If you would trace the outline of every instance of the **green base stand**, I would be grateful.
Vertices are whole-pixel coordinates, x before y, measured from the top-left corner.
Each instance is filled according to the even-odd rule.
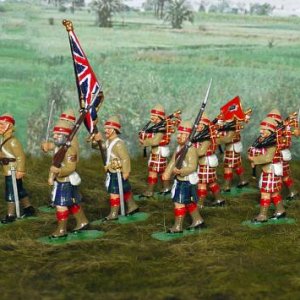
[[[82,241],[93,240],[101,237],[105,234],[104,233],[103,231],[93,230],[84,230],[77,233],[69,233],[66,237],[56,238],[52,238],[48,236],[45,236],[37,239],[37,241],[38,241],[44,244],[55,245],[62,245],[68,243]]]
[[[296,223],[295,219],[291,218],[283,218],[276,220],[270,219],[266,222],[261,223],[257,222],[253,222],[250,220],[249,220],[242,222],[242,225],[249,226],[247,227],[254,228],[259,228],[268,225],[272,225],[289,224],[294,224]]]
[[[47,213],[54,213],[56,212],[56,208],[54,207],[48,206],[44,205],[46,206],[42,206],[38,207],[38,209],[40,212]]]
[[[0,222],[0,227],[4,227],[2,228],[15,224],[19,224],[19,222],[32,221],[39,219],[39,218],[35,216],[31,216],[33,217],[20,218],[13,222],[4,224]]]
[[[133,198],[135,201],[139,201],[154,200],[161,200],[159,201],[169,200],[171,199],[171,195],[170,193],[166,195],[162,194],[158,193],[160,192],[155,192],[153,196],[149,197],[147,197],[140,195],[134,195]]]
[[[226,192],[222,191],[221,193],[222,195],[235,196],[248,193],[249,194],[255,193],[259,193],[259,190],[251,187],[245,187],[241,188],[233,187],[230,192]]]
[[[195,230],[184,230],[183,233],[174,233],[160,232],[156,232],[151,235],[151,237],[160,241],[169,241],[181,238],[192,235],[197,235],[202,233],[207,232],[207,229],[199,229]]]
[[[111,222],[119,224],[127,224],[144,221],[148,219],[149,215],[148,213],[140,212],[139,212],[129,216],[119,216],[118,220],[107,221],[103,219],[98,220],[91,222],[91,225],[96,225],[107,224]]]

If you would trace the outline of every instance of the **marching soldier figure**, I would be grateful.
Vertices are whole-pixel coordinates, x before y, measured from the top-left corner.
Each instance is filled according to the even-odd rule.
[[[214,124],[210,121],[204,112],[198,126],[198,134],[194,137],[195,145],[199,159],[198,164],[198,174],[199,180],[197,193],[199,198],[200,206],[202,209],[204,206],[204,202],[207,196],[208,188],[210,189],[214,196],[215,201],[211,204],[214,206],[222,206],[225,204],[225,200],[221,198],[220,191],[220,187],[217,181],[216,167],[218,166],[218,159],[215,153],[217,146],[216,140],[218,132]]]
[[[237,96],[221,108],[221,113],[218,118],[218,126],[219,136],[217,139],[217,143],[221,145],[224,144],[225,146],[224,161],[224,176],[225,184],[223,188],[224,192],[229,192],[231,189],[231,183],[233,179],[233,171],[235,171],[239,178],[238,188],[242,188],[248,185],[248,181],[244,180],[244,169],[242,165],[242,159],[241,155],[243,148],[240,132],[242,128],[241,122],[248,122],[250,117],[251,109],[245,112],[243,110],[240,102],[240,98]]]
[[[292,133],[291,126],[287,124],[282,130],[281,136],[279,140],[280,142],[280,147],[283,160],[283,176],[282,180],[284,185],[285,185],[289,192],[287,199],[292,200],[297,196],[298,192],[293,188],[294,184],[294,181],[291,176],[291,171],[289,161],[292,159],[290,150],[292,142]],[[277,125],[277,126],[284,125],[285,125],[280,113],[278,109],[274,109],[266,116],[271,118],[276,121]]]
[[[277,219],[285,217],[286,213],[282,201],[281,193],[282,183],[282,176],[283,172],[282,163],[282,158],[280,150],[277,143],[277,137],[275,136],[274,140],[269,147],[261,148],[257,147],[250,147],[248,151],[248,159],[255,165],[262,165],[262,172],[260,180],[261,201],[260,202],[260,214],[252,221],[259,222],[266,222],[268,219],[268,209],[272,200],[276,208],[276,210],[272,218]],[[277,123],[273,119],[268,117],[263,120],[260,125],[260,136],[258,140],[262,142],[272,134],[276,133]]]
[[[24,188],[22,180],[25,174],[25,155],[21,144],[13,134],[15,122],[14,118],[10,114],[4,113],[0,118],[0,134],[2,137],[0,147],[0,161],[3,166],[3,173],[5,177],[5,196],[8,206],[8,211],[6,217],[0,221],[3,223],[9,223],[16,220],[16,203],[18,208],[19,201],[23,208],[23,213],[21,217],[29,217],[34,215],[35,211],[29,200],[27,192]]]
[[[105,146],[107,153],[106,165],[105,168],[107,172],[106,187],[110,196],[110,207],[111,209],[109,215],[104,219],[108,221],[118,219],[120,205],[122,209],[122,198],[127,205],[126,215],[131,215],[139,211],[139,209],[132,196],[131,187],[129,181],[129,176],[131,171],[130,156],[123,140],[118,137],[121,132],[121,125],[117,116],[112,116],[106,121],[104,126],[106,139]],[[102,137],[100,133],[97,133],[94,137],[94,141],[101,141]]]
[[[186,120],[179,125],[177,133],[177,137],[178,147],[162,176],[162,180],[170,180],[173,173],[176,177],[172,190],[172,198],[175,206],[174,210],[175,220],[175,224],[168,231],[168,233],[179,233],[183,232],[183,224],[185,216],[188,211],[191,216],[192,222],[188,229],[190,230],[204,228],[204,222],[199,212],[197,204],[198,199],[197,192],[198,175],[197,174],[198,156],[195,147],[190,147],[184,159],[183,166],[180,170],[175,167],[177,154],[184,145],[188,138],[192,130],[192,124]]]
[[[165,171],[167,164],[167,158],[169,155],[169,149],[167,145],[169,144],[170,140],[169,136],[164,133],[160,132],[154,133],[146,133],[142,131],[140,134],[140,143],[145,147],[151,147],[151,152],[150,157],[148,163],[148,186],[146,191],[141,196],[148,197],[153,196],[154,192],[154,188],[158,181],[158,177]],[[162,105],[158,104],[151,110],[149,125],[154,125],[159,123],[165,119],[165,111]],[[162,192],[170,192],[170,180],[162,180],[163,188]]]
[[[54,204],[56,207],[56,214],[58,225],[57,229],[52,233],[51,237],[54,238],[65,237],[67,234],[67,221],[70,214],[73,214],[76,220],[76,225],[72,232],[77,232],[86,229],[89,223],[84,213],[83,209],[80,205],[81,199],[78,189],[78,185],[80,184],[81,180],[79,176],[76,172],[76,170],[78,159],[78,147],[71,143],[65,155],[60,168],[58,168],[52,165],[50,168],[49,180],[49,184],[53,186],[53,176],[57,183],[54,192]],[[72,131],[70,123],[60,119],[55,126],[53,132],[53,136],[55,147],[54,152],[56,153],[61,146],[64,145],[68,136]]]

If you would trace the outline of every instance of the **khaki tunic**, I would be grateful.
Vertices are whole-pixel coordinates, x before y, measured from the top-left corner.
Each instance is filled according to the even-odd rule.
[[[276,151],[276,146],[274,147],[266,148],[266,152],[264,154],[252,157],[253,159],[253,163],[256,165],[262,165],[262,170],[266,173],[272,173],[272,169],[271,167]]]
[[[182,168],[180,169],[181,173],[181,174],[176,176],[177,179],[181,181],[189,181],[188,177],[191,173],[196,172],[198,165],[198,157],[196,149],[193,146],[189,148],[187,153],[183,162]],[[171,177],[173,170],[175,167],[175,158],[177,151],[173,154],[173,155],[165,171],[165,174],[169,177]]]
[[[63,161],[62,162],[59,174],[56,176],[56,180],[59,182],[68,182],[70,181],[69,176],[72,173],[76,170],[78,160],[79,160],[78,150],[76,146],[71,144],[66,153]],[[54,149],[57,151],[59,148]]]
[[[228,131],[227,130],[226,135],[223,136],[223,135],[217,138],[216,141],[218,145],[225,144],[225,151],[233,151],[233,144],[240,140],[240,137],[238,137],[236,132],[234,131]]]
[[[21,144],[16,137],[13,136],[13,134],[12,130],[10,130],[5,133],[0,141],[2,146],[3,142],[5,142],[5,143],[2,148],[1,146],[0,154],[0,158],[15,158],[17,162],[11,162],[7,165],[3,165],[3,175],[6,176],[11,176],[10,167],[14,166],[17,172],[24,172],[26,171],[25,166],[26,157]]]
[[[164,136],[164,134],[162,133],[155,133],[153,137],[151,138],[146,138],[143,143],[143,146],[147,147],[151,146],[151,153],[155,154],[159,154],[159,144],[162,140]]]
[[[124,141],[120,139],[117,136],[115,139],[106,141],[105,147],[107,150],[109,146],[114,140],[118,138],[119,139],[116,143],[112,148],[111,153],[108,164],[107,165],[109,172],[114,173],[118,172],[117,171],[114,167],[116,161],[118,163],[116,164],[121,166],[121,171],[124,173],[130,173],[131,169],[130,157]]]
[[[197,149],[196,147],[197,154],[199,158],[199,165],[208,165],[208,160],[206,158],[206,154],[211,144],[211,141],[205,141],[201,143]]]

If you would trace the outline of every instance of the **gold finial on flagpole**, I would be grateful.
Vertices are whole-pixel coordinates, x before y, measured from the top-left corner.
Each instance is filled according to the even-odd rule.
[[[62,22],[62,23],[66,28],[67,31],[70,32],[68,31],[72,31],[74,30],[72,21],[70,20],[64,19]]]

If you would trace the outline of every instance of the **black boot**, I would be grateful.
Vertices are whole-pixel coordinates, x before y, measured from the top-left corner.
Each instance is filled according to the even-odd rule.
[[[33,206],[29,206],[23,209],[23,213],[21,217],[22,218],[30,217],[35,215],[35,210]]]
[[[1,220],[1,221],[2,224],[6,224],[14,222],[16,220],[16,216],[14,215],[6,215],[4,219]]]

